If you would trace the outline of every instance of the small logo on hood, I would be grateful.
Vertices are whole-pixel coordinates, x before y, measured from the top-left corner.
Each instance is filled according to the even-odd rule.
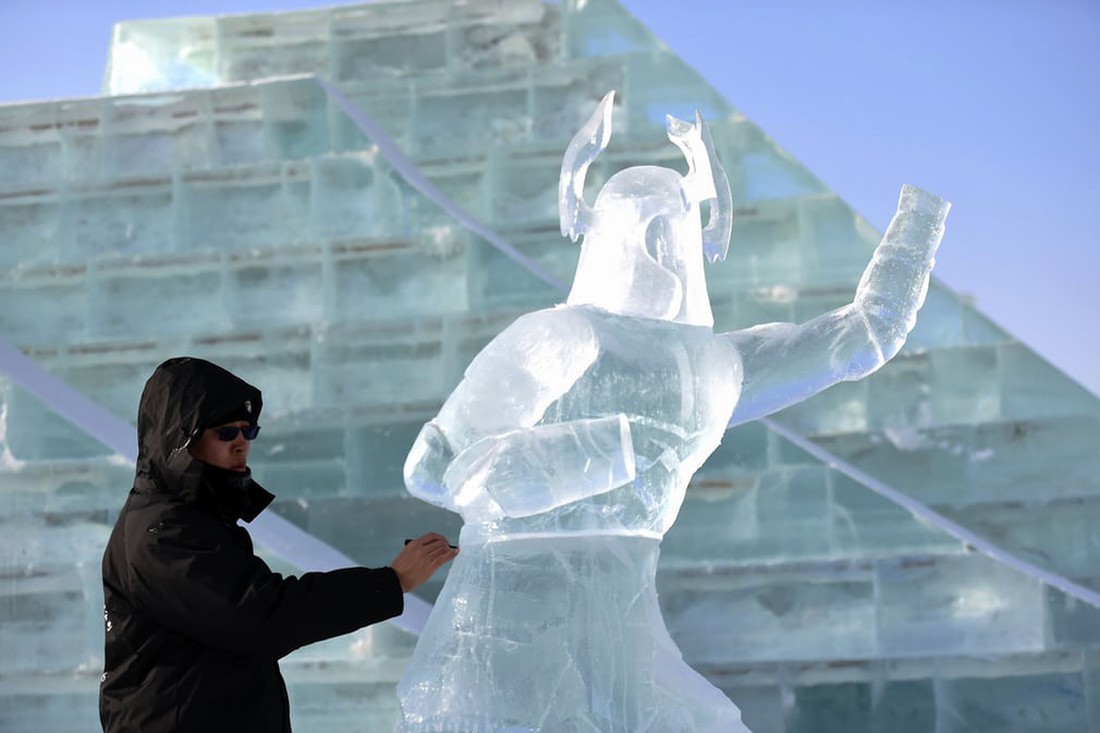
[[[246,400],[243,405],[245,412],[251,415],[252,413],[252,404],[250,400]]]

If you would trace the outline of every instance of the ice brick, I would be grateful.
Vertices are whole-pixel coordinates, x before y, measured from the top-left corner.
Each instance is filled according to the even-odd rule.
[[[981,555],[885,560],[876,562],[876,636],[880,655],[905,655],[1014,653],[1041,650],[1045,644],[1045,608],[1043,586],[1036,581]]]

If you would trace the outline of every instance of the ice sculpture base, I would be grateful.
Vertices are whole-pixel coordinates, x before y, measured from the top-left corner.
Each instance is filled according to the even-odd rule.
[[[660,541],[642,537],[603,535],[538,537],[485,542],[471,526],[464,529],[459,553],[398,688],[404,721],[396,729],[402,733],[510,733],[546,731],[557,733],[747,733],[735,704],[685,663],[664,625],[654,584]]]

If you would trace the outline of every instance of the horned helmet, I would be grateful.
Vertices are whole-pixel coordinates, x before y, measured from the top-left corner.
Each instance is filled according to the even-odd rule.
[[[591,208],[584,199],[584,180],[589,166],[610,142],[614,90],[604,97],[597,109],[572,140],[564,155],[559,182],[559,211],[562,235],[574,241],[584,235],[578,268],[566,303],[594,305],[612,312],[710,327],[714,324],[703,269],[703,254],[711,263],[726,256],[733,222],[732,200],[727,177],[715,153],[710,131],[697,111],[694,123],[666,116],[667,137],[684,153],[689,169],[683,177],[675,170],[658,166],[635,166],[617,172],[605,183]],[[707,225],[701,223],[701,205],[711,201]]]

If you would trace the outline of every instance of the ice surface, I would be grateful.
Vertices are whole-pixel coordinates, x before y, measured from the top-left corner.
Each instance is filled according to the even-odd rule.
[[[478,354],[436,417],[423,427],[406,462],[405,480],[411,494],[463,516],[460,552],[398,690],[404,731],[745,731],[736,706],[685,663],[667,631],[656,601],[655,576],[660,540],[676,520],[689,480],[719,444],[728,425],[762,417],[839,381],[858,379],[876,370],[900,349],[923,301],[948,204],[911,186],[903,189],[897,214],[861,280],[853,302],[801,325],[775,323],[716,335],[702,264],[724,257],[733,222],[730,188],[700,116],[692,123],[668,117],[668,135],[688,159],[687,175],[653,165],[630,168],[610,177],[590,207],[583,198],[586,170],[611,140],[612,92],[575,136],[563,159],[559,190],[561,232],[583,242],[577,273],[566,304],[522,316]],[[705,227],[700,219],[703,203],[710,209]]]

